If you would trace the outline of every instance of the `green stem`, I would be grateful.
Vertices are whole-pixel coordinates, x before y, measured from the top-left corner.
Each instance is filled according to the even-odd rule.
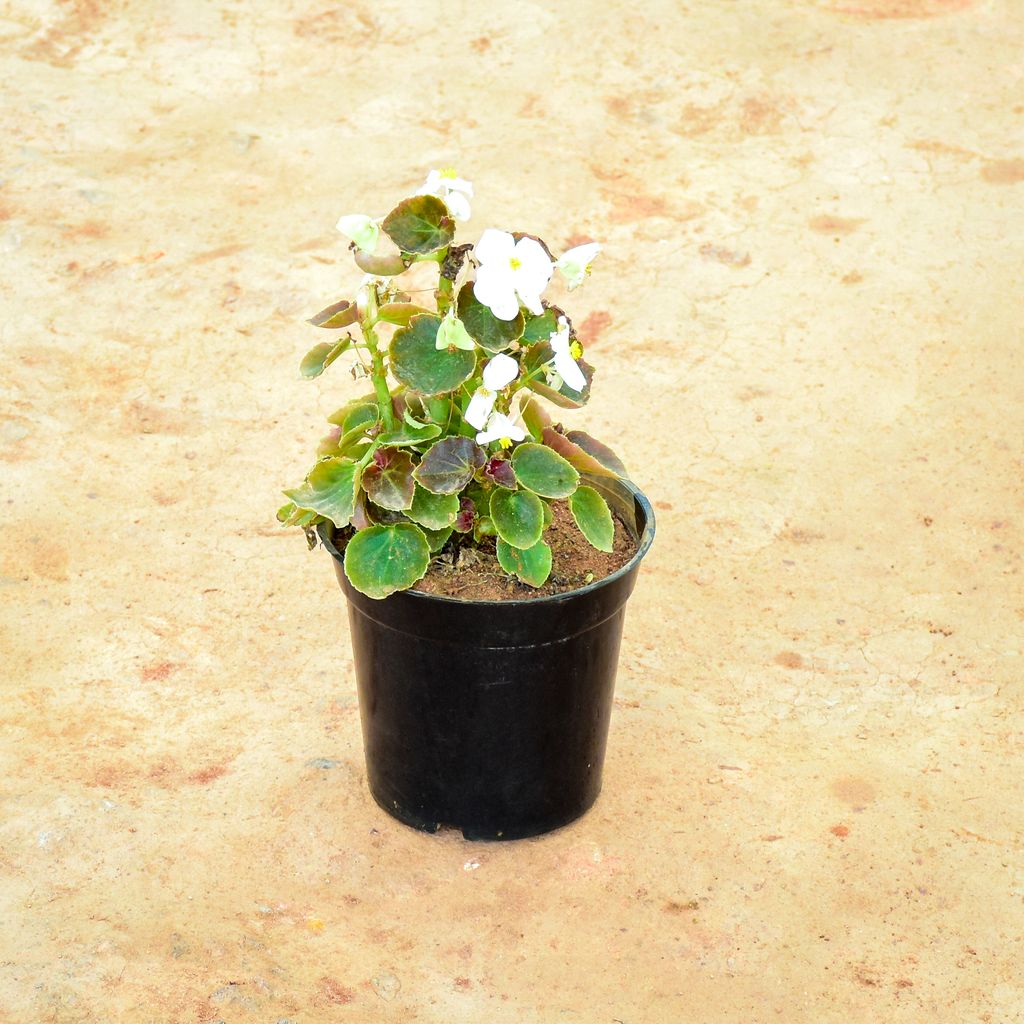
[[[378,339],[369,321],[360,324],[362,331],[371,360],[371,376],[381,416],[386,429],[390,431],[395,429],[395,422],[392,398],[387,381],[387,373],[383,353],[380,349]]]
[[[443,276],[439,276],[438,285],[435,293],[439,315],[443,316],[447,313],[452,303],[454,282]]]

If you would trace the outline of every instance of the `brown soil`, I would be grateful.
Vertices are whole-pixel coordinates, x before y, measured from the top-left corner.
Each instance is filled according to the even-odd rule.
[[[551,502],[554,520],[543,536],[552,550],[552,570],[547,582],[541,588],[534,588],[505,573],[497,561],[494,541],[488,538],[478,547],[458,543],[459,535],[455,534],[440,555],[434,557],[426,576],[412,588],[422,592],[472,600],[520,600],[565,593],[610,575],[630,560],[638,546],[618,517],[614,518],[615,534],[612,553],[601,552],[590,546],[578,529],[564,501]]]

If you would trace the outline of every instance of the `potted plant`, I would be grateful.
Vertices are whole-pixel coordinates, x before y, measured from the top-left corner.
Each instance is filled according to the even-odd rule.
[[[303,377],[314,379],[345,353],[355,354],[354,374],[372,387],[331,414],[332,431],[320,442],[315,465],[277,513],[281,524],[303,528],[312,548],[318,539],[330,554],[348,605],[370,792],[396,819],[425,830],[456,826],[469,838],[517,838],[546,832],[582,815],[598,797],[625,605],[654,534],[654,514],[613,451],[587,434],[552,422],[539,399],[568,410],[587,404],[593,375],[567,313],[543,297],[557,274],[570,292],[583,283],[601,246],[591,241],[556,257],[535,235],[488,228],[474,244],[456,244],[456,221],[468,219],[473,186],[450,171],[432,171],[421,189],[380,219],[350,214],[337,222],[364,277],[353,298],[333,303],[309,321],[335,335],[313,347],[300,364]]]

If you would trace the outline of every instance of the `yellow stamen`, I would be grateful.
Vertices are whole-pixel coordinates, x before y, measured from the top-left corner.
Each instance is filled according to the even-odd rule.
[[[582,356],[583,352],[582,348],[578,341],[573,341],[570,347],[570,353],[574,359],[578,360]]]
[[[511,447],[512,443],[510,438],[506,437],[499,439],[499,444],[502,449],[507,449]]]
[[[522,265],[521,260],[515,257],[511,257],[509,263],[512,270],[518,270]]]
[[[439,170],[439,177],[446,179],[454,179],[458,176],[456,170],[452,167],[447,167]]]

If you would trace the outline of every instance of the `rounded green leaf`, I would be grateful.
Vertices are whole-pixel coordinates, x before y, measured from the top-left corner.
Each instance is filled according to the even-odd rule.
[[[473,375],[476,363],[474,353],[460,349],[437,349],[435,343],[441,319],[433,315],[417,315],[410,320],[409,325],[396,331],[389,346],[390,368],[397,379],[414,391],[427,395],[436,395],[451,392]]]
[[[401,251],[408,253],[429,254],[447,246],[454,238],[455,224],[446,206],[437,196],[421,195],[404,200],[386,216],[382,224],[383,229]]]
[[[453,527],[448,527],[438,530],[433,530],[426,528],[420,528],[426,538],[432,554],[438,553],[453,533]]]
[[[528,549],[516,548],[506,543],[503,539],[499,538],[496,545],[497,558],[502,568],[507,572],[515,575],[523,582],[536,588],[542,586],[549,577],[552,565],[552,553],[550,548],[542,539]]]
[[[283,492],[300,508],[314,511],[330,519],[337,527],[342,528],[350,522],[354,508],[358,466],[354,461],[338,458],[327,458],[318,463],[311,471],[301,487]]]
[[[404,303],[392,302],[384,305],[379,308],[377,316],[380,321],[401,326],[406,326],[414,315],[430,314],[430,310],[412,303]]]
[[[382,508],[394,511],[402,511],[410,508],[413,502],[415,484],[413,478],[414,465],[408,452],[398,449],[388,449],[382,448],[375,451],[374,460],[363,469],[361,480],[362,487],[372,502]]]
[[[423,444],[433,440],[441,434],[442,428],[436,424],[424,424],[420,426],[414,426],[404,422],[396,430],[379,435],[378,439],[382,445],[395,446],[407,446]]]
[[[422,531],[410,522],[386,526],[373,526],[358,532],[350,539],[345,549],[344,566],[346,575],[355,588],[370,598],[382,599],[397,591],[407,589],[426,574],[430,558],[430,547]]]
[[[608,505],[600,493],[593,488],[584,485],[577,488],[569,499],[570,511],[577,525],[589,543],[597,549],[606,552],[612,552],[614,539],[614,523]]]
[[[307,379],[313,379],[321,375],[326,368],[351,346],[352,342],[351,337],[346,337],[337,342],[327,342],[319,343],[305,355],[300,364],[300,374]]]
[[[531,548],[540,540],[544,525],[543,504],[536,494],[526,490],[509,491],[501,488],[496,488],[491,496],[489,508],[491,518],[499,537],[514,547],[524,549]]]
[[[512,456],[512,464],[517,479],[521,485],[536,493],[549,498],[565,498],[576,490],[580,474],[565,459],[545,445],[532,443],[518,445]]]
[[[457,302],[457,311],[459,319],[472,339],[489,353],[501,352],[522,335],[524,326],[524,318],[521,310],[511,321],[504,321],[494,316],[490,309],[476,299],[471,282],[461,288]]]
[[[481,468],[486,460],[484,450],[470,438],[462,436],[449,436],[438,441],[425,453],[414,473],[415,480],[423,487],[435,494],[457,494],[468,484],[477,469]]]
[[[343,426],[346,419],[354,410],[361,406],[369,405],[376,409],[376,397],[374,393],[369,393],[351,400],[331,414],[326,420],[330,423]]]
[[[548,341],[551,335],[557,332],[558,328],[556,311],[552,308],[548,308],[540,315],[529,318],[525,323],[520,342],[525,346]]]
[[[460,498],[458,494],[435,494],[417,485],[411,508],[407,512],[408,517],[422,526],[435,531],[453,526],[460,508]]]

